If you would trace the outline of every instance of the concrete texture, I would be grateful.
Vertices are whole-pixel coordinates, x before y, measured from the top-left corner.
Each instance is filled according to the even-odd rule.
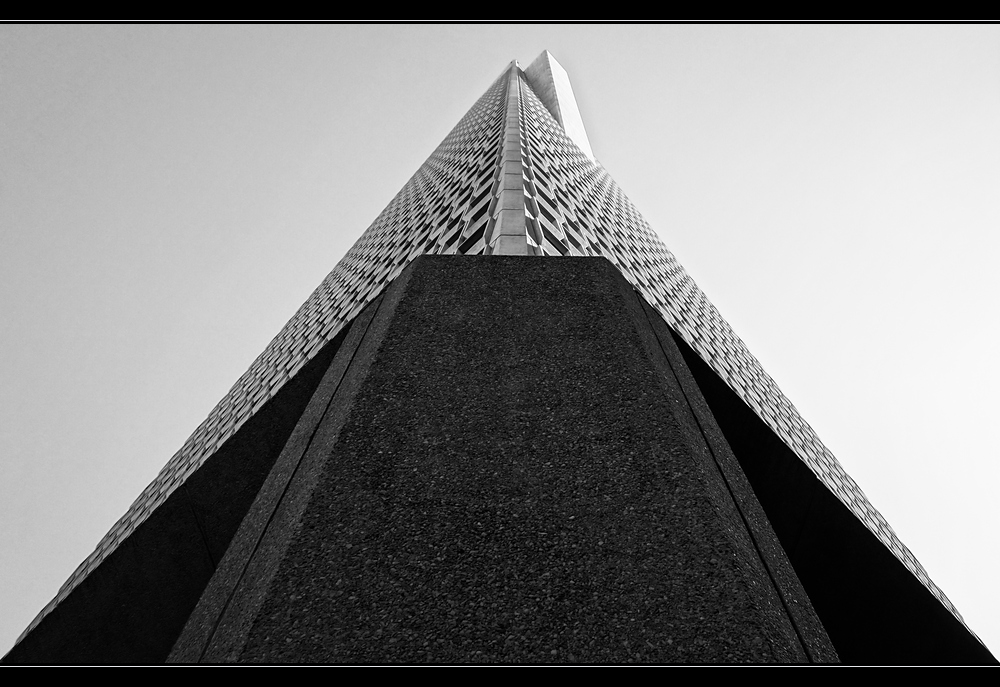
[[[389,290],[389,294],[374,301],[353,322],[349,333],[323,378],[243,523],[201,600],[189,619],[170,656],[171,662],[220,661],[230,659],[259,609],[271,577],[309,495],[315,487],[316,463],[325,459],[323,447],[335,442],[359,382],[364,377],[371,350],[358,351],[362,343],[377,338],[377,332],[367,336],[375,314],[388,299],[391,308],[407,279],[401,276]],[[209,642],[213,640],[212,653],[205,653]],[[384,327],[385,317],[378,323]]]
[[[163,663],[283,447],[343,339],[342,334],[331,342],[182,485],[65,599],[15,645],[1,662],[7,664],[147,664]]]
[[[329,394],[321,420],[297,428],[258,498],[210,585],[170,658],[177,661],[310,662],[833,662],[837,657],[718,430],[704,418],[707,408],[681,359],[662,323],[654,324],[630,285],[602,258],[424,257],[417,259],[387,291],[359,341],[345,344],[331,367],[345,370],[336,384],[328,372],[316,395]]]
[[[793,621],[793,625],[812,662],[832,662],[838,659],[827,634],[795,572],[788,560],[756,496],[688,366],[672,332],[650,305],[636,295],[647,317],[651,331],[655,336],[665,361],[687,404],[689,426],[703,436],[709,448],[722,480],[733,499],[754,548],[766,568],[781,602]]]
[[[674,337],[712,412],[741,466],[843,662],[857,664],[950,665],[998,663],[986,647],[953,616],[851,512],[805,466],[681,339]]]

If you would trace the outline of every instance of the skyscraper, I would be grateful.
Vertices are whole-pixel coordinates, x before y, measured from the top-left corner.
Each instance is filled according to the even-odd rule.
[[[841,658],[851,661],[989,660],[956,611],[595,160],[565,72],[546,52],[523,72],[514,63],[498,78],[176,455],[37,619],[9,660],[163,660],[187,623],[175,659],[276,658],[271,648],[256,655],[232,644],[213,654],[211,635],[193,656],[199,628],[222,626],[248,570],[255,569],[260,542],[268,541],[284,496],[267,496],[267,485],[284,493],[297,478],[278,479],[299,431],[322,434],[323,421],[306,429],[309,408],[361,327],[377,327],[382,302],[412,293],[400,279],[413,280],[432,292],[452,269],[458,284],[483,284],[507,296],[492,307],[515,308],[530,302],[544,322],[560,319],[544,303],[560,304],[561,286],[587,270],[580,260],[553,264],[496,257],[451,264],[426,260],[406,271],[418,255],[551,256],[609,260],[642,299],[653,332],[660,317],[671,333],[657,339],[666,359],[688,371],[675,372],[682,390],[695,384],[704,401],[693,401],[690,419],[706,437],[707,449],[723,479],[711,489],[728,489],[745,533],[726,555],[758,557],[758,562],[740,562],[732,575],[753,588],[751,569],[769,579],[775,591],[740,597],[751,606],[784,605],[786,620],[760,620],[767,651],[726,653],[703,648],[735,627],[665,638],[662,622],[671,627],[703,617],[651,583],[656,593],[631,604],[665,603],[673,609],[652,611],[640,647],[609,649],[616,639],[633,641],[631,631],[593,643],[555,639],[563,629],[552,610],[531,612],[556,628],[543,646],[538,627],[510,632],[514,645],[476,649],[487,660],[537,659],[542,649],[559,659],[602,660],[834,660],[823,631],[811,627],[817,615]],[[554,445],[602,445],[603,432],[579,440],[581,430],[532,393],[526,415],[552,414],[551,424],[565,422],[572,436],[500,442],[508,453],[537,458],[522,469],[545,472]],[[365,653],[294,653],[291,658],[368,658],[378,646],[390,657],[412,660],[418,654],[392,654],[386,635],[403,622],[396,618],[383,627],[358,622],[354,635],[371,632]],[[533,329],[507,342],[518,341],[521,365],[546,384],[570,384],[572,368],[557,368],[538,351],[527,355]],[[450,621],[435,639],[450,647],[470,624],[495,636],[518,624],[500,610],[484,611],[477,621]],[[525,402],[521,391],[494,401],[505,422],[482,426],[482,443],[529,426],[502,404]],[[456,660],[464,654],[425,650],[426,632],[390,637],[431,659]],[[594,514],[565,516],[587,522],[599,549],[614,526]],[[453,437],[407,432],[410,441],[437,446],[436,453],[448,457]],[[480,379],[484,396],[465,401],[472,408],[513,371],[500,366]],[[601,603],[540,583],[546,594],[565,593],[573,610],[606,607]],[[754,492],[740,495],[740,477],[719,453],[727,451],[737,460]],[[656,433],[643,444],[664,471],[662,438]],[[613,394],[606,399],[612,417],[638,411]],[[583,337],[572,328],[536,338],[551,343]],[[624,540],[649,532],[647,520],[629,521]],[[286,579],[276,553],[263,580]],[[799,649],[779,649],[781,632],[799,637]],[[530,321],[522,313],[504,325],[515,334]],[[663,552],[643,561],[659,571],[670,557]],[[527,516],[544,510],[517,492]],[[631,554],[623,545],[614,557],[618,571]],[[624,576],[634,597],[644,576]],[[488,351],[490,342],[481,331],[471,345]],[[459,422],[455,412],[438,416],[437,425]],[[589,273],[588,280],[614,288],[608,277]],[[516,568],[497,585],[515,588]],[[441,561],[430,577],[455,572]],[[423,524],[455,523],[446,513]],[[548,532],[530,550],[546,552]],[[568,524],[575,549],[582,530]],[[669,586],[681,584],[671,571],[662,573]],[[594,313],[612,312],[615,306],[594,304]],[[598,625],[615,613],[588,615]],[[431,414],[441,409],[430,403],[417,409]],[[647,426],[639,423],[628,431],[642,436]],[[640,457],[612,452],[628,464]],[[447,588],[479,588],[465,580]],[[697,593],[697,583],[686,578],[684,588]],[[451,314],[463,309],[461,302],[449,301]],[[775,534],[785,552],[771,551]],[[760,506],[771,524],[757,522]],[[437,341],[444,357],[455,353]]]

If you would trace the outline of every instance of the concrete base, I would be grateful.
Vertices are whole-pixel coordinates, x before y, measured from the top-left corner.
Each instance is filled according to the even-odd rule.
[[[666,327],[608,262],[597,258],[420,257],[355,321],[170,655],[177,662],[814,662],[837,661],[836,653]]]

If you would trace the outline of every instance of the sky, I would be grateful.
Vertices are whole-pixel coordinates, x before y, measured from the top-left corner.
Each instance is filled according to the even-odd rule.
[[[548,48],[570,75],[595,155],[996,656],[1000,654],[998,447],[994,439],[1000,378],[997,356],[1000,231],[1000,26],[859,25],[36,26],[0,25],[0,497],[0,654],[9,650],[18,635],[450,130],[513,58],[525,66]]]

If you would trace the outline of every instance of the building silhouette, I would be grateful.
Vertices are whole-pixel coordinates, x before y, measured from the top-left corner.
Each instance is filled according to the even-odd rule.
[[[170,661],[457,662],[461,661],[995,663],[944,595],[595,159],[566,72],[546,51],[523,71],[515,62],[504,70],[30,625],[5,663],[146,663]]]

